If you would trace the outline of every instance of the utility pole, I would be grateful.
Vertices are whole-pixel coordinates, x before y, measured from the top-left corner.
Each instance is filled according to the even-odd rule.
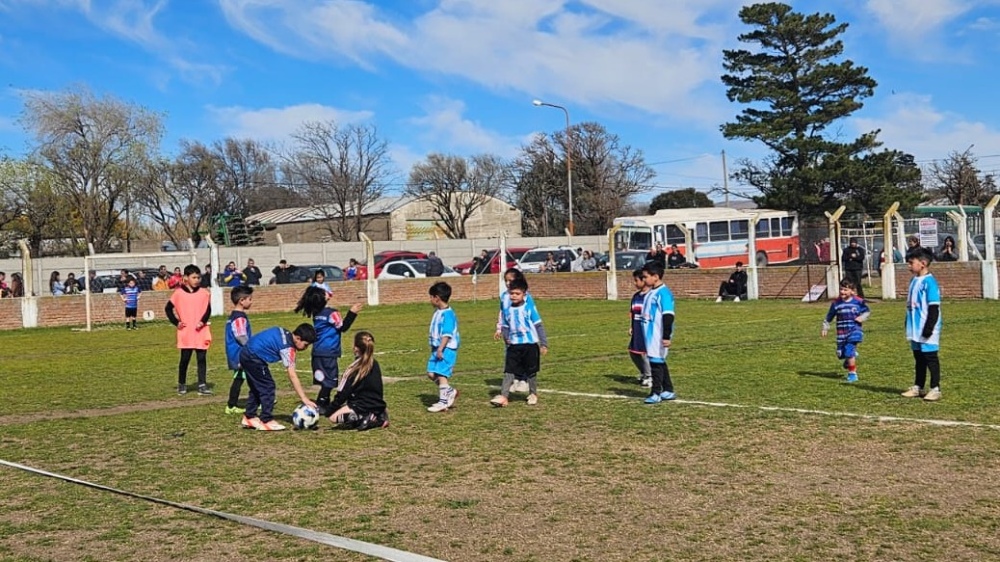
[[[728,175],[725,150],[721,151],[723,174],[724,207],[729,207]]]

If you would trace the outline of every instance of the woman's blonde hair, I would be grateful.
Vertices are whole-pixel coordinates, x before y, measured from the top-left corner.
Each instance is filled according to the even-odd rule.
[[[369,331],[360,331],[356,333],[354,340],[354,346],[356,353],[356,359],[345,371],[344,376],[345,380],[351,377],[357,382],[362,380],[371,372],[374,362],[374,337]]]

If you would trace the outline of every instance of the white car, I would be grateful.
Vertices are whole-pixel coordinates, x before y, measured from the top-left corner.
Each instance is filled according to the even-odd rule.
[[[535,273],[542,272],[549,253],[552,253],[557,267],[556,271],[565,272],[571,271],[572,263],[577,260],[578,256],[575,250],[568,246],[555,246],[553,247],[539,247],[526,252],[519,261],[518,269],[526,273]]]
[[[378,279],[395,279],[426,278],[426,273],[427,259],[404,259],[390,262],[386,264],[378,276]],[[444,266],[444,271],[441,276],[444,277],[458,277],[461,275],[449,266]]]

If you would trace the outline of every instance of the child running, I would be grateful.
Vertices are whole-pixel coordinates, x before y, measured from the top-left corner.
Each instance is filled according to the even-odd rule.
[[[502,333],[504,314],[505,310],[511,306],[508,292],[511,282],[516,279],[525,279],[523,272],[514,266],[505,271],[504,275],[505,287],[501,292],[499,296],[500,306],[500,310],[494,336],[494,341],[499,341],[503,338]],[[526,378],[518,378],[516,377],[510,388],[510,392],[523,393],[527,393],[529,390]],[[530,306],[534,306],[534,301],[529,292],[525,297],[526,303]]]
[[[629,330],[630,340],[628,349],[630,358],[639,372],[638,381],[640,385],[648,388],[652,386],[652,382],[649,359],[646,354],[643,328],[642,323],[642,313],[644,301],[649,289],[644,282],[642,269],[635,269],[633,273],[633,280],[636,291],[631,300],[630,311],[630,326]]]
[[[914,384],[906,391],[902,393],[902,397],[915,398],[923,396],[924,401],[937,401],[941,399],[940,380],[940,367],[938,353],[942,322],[940,309],[941,301],[941,292],[935,277],[929,272],[929,266],[933,259],[933,252],[927,248],[920,248],[907,255],[908,267],[913,276],[908,289],[906,319],[905,317],[906,336],[909,341],[915,361],[915,373]],[[928,369],[930,373],[930,389],[924,395],[924,388]]]
[[[645,400],[645,404],[656,404],[666,400],[672,400],[676,397],[666,360],[671,344],[674,319],[674,298],[671,291],[662,282],[664,266],[657,262],[647,262],[642,269],[644,282],[649,289],[643,304],[642,319],[645,346],[650,366],[652,382],[649,396]]]
[[[189,264],[184,268],[180,283],[171,296],[165,308],[165,313],[171,323],[177,327],[177,346],[181,353],[178,371],[178,394],[182,395],[187,393],[186,381],[188,366],[193,352],[196,356],[199,395],[211,395],[212,392],[207,385],[207,365],[206,356],[212,340],[212,336],[208,323],[211,316],[210,293],[200,286],[201,272],[197,265]]]
[[[368,429],[383,428],[389,426],[389,419],[383,395],[383,384],[380,366],[373,356],[375,339],[372,334],[366,331],[359,331],[354,337],[354,349],[355,361],[344,371],[343,384],[331,404],[332,413],[328,416],[333,423],[363,431]]]
[[[321,386],[316,401],[322,416],[329,416],[331,412],[330,397],[333,390],[338,388],[339,376],[338,359],[342,355],[341,334],[349,330],[362,308],[361,304],[353,305],[346,316],[342,318],[338,310],[328,305],[331,295],[324,288],[317,286],[309,286],[298,301],[295,312],[312,318],[317,338],[312,348],[312,358],[313,384]]]
[[[429,289],[430,302],[435,309],[429,328],[429,341],[431,352],[427,365],[427,377],[437,385],[439,393],[439,400],[427,408],[429,412],[441,412],[453,407],[459,392],[449,384],[452,377],[460,341],[457,317],[449,304],[452,288],[447,282],[435,282]]]
[[[523,277],[511,281],[508,287],[510,305],[504,312],[502,330],[502,336],[507,344],[504,369],[504,376],[500,393],[489,402],[494,406],[503,407],[508,404],[511,385],[517,377],[525,379],[529,387],[527,405],[536,405],[538,401],[537,390],[537,374],[540,369],[540,355],[545,355],[548,350],[547,336],[540,316],[534,304],[528,304],[527,298],[528,284]]]
[[[237,414],[242,411],[238,406],[238,400],[241,389],[246,376],[240,365],[240,353],[242,349],[248,342],[252,334],[250,323],[246,313],[252,305],[252,298],[253,288],[248,285],[240,285],[233,288],[229,294],[234,307],[227,321],[225,333],[225,345],[228,367],[233,373],[233,378],[230,388],[225,414]]]
[[[840,282],[839,298],[833,301],[824,320],[821,332],[821,337],[826,337],[832,320],[836,319],[837,351],[837,358],[843,360],[843,365],[847,370],[846,382],[853,383],[858,381],[857,366],[857,347],[861,344],[863,337],[862,323],[870,317],[870,310],[863,298],[857,297],[855,283],[849,279],[845,279]]]
[[[241,421],[241,426],[246,429],[255,429],[263,431],[279,431],[287,428],[273,419],[273,409],[276,393],[276,386],[268,364],[280,362],[286,368],[289,379],[300,401],[306,405],[316,409],[316,404],[307,397],[298,378],[296,371],[296,352],[305,350],[308,346],[316,341],[316,333],[314,327],[303,322],[292,332],[280,327],[274,327],[266,329],[252,337],[240,353],[240,364],[244,371],[250,391],[247,399],[245,413]]]
[[[138,285],[135,276],[129,276],[127,283],[121,290],[121,297],[125,307],[125,326],[126,330],[134,330],[138,328],[136,324],[138,305],[141,294],[141,289]]]

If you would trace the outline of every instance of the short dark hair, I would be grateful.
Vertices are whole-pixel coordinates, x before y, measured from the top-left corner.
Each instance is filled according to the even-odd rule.
[[[744,265],[742,261],[737,261],[735,264],[736,267],[742,267]]]
[[[234,305],[238,304],[241,299],[251,296],[253,292],[253,288],[249,286],[245,285],[240,285],[233,288],[230,293],[231,301]]]
[[[527,292],[528,288],[528,284],[525,278],[520,278],[513,279],[508,288],[508,291],[517,290]]]
[[[934,252],[930,249],[922,246],[912,250],[907,255],[907,261],[913,260],[915,259],[930,264],[934,259]]]
[[[643,271],[641,267],[636,269],[632,272],[633,278],[640,279],[643,277]]]
[[[183,276],[189,276],[195,274],[201,275],[201,270],[197,265],[193,264],[188,264],[183,270]]]
[[[662,278],[665,270],[663,265],[662,265],[657,261],[649,261],[644,264],[642,268],[643,272],[657,277]]]
[[[851,280],[847,279],[842,279],[839,285],[842,288],[848,288],[852,290],[857,290],[857,287],[855,283]]]
[[[516,267],[509,267],[504,273],[504,278],[508,275],[512,275],[516,278],[525,278],[523,271]]]
[[[452,292],[452,288],[448,283],[441,281],[432,284],[429,290],[429,295],[440,298],[445,303],[449,302]]]
[[[293,335],[298,336],[302,340],[311,344],[315,342],[317,338],[315,328],[311,324],[303,323],[294,329]]]

